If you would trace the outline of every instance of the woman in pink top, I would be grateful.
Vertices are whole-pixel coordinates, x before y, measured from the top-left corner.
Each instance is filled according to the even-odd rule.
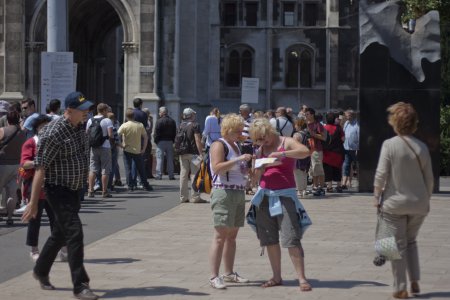
[[[259,184],[260,188],[255,196],[260,195],[262,190],[267,191],[275,197],[269,198],[266,193],[257,207],[256,218],[257,234],[262,248],[266,246],[273,274],[272,278],[261,286],[265,288],[282,285],[281,268],[281,255],[280,240],[283,247],[288,249],[290,257],[298,276],[301,291],[311,291],[311,286],[306,279],[304,267],[304,252],[301,244],[302,230],[299,223],[300,217],[297,212],[298,202],[294,172],[296,160],[304,158],[310,155],[308,148],[290,137],[280,137],[279,133],[273,128],[268,120],[260,118],[253,121],[250,127],[250,137],[260,148],[257,153],[257,158],[269,157],[278,159],[275,163],[258,168],[255,172],[256,178],[260,177]]]

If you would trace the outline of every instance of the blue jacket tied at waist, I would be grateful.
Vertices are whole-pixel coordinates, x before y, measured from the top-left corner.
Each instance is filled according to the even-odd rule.
[[[280,197],[286,197],[291,199],[295,203],[297,214],[300,216],[298,221],[303,234],[309,226],[313,224],[302,204],[299,200],[297,196],[295,188],[276,190],[265,189],[259,187],[256,193],[253,197],[251,201],[251,206],[249,211],[246,216],[247,222],[252,229],[256,231],[256,214],[255,207],[259,207],[259,206],[263,200],[264,196],[268,196],[269,200],[269,208],[270,216],[273,217],[282,214],[282,209],[281,204]]]

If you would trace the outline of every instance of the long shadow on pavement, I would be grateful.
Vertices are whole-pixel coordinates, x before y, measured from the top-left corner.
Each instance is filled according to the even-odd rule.
[[[373,281],[369,281],[347,280],[339,280],[323,281],[315,279],[308,279],[313,288],[327,288],[346,289],[350,289],[359,286],[387,286],[389,285],[382,283]],[[296,284],[293,285],[298,285],[297,281],[292,281]]]
[[[421,299],[425,299],[442,298],[450,298],[450,292],[448,291],[446,292],[434,292],[417,295],[416,294],[415,298]]]
[[[154,287],[128,288],[124,288],[120,289],[105,291],[104,290],[105,294],[100,297],[103,298],[111,298],[136,297],[148,297],[153,296],[174,295],[197,296],[209,296],[210,294],[198,292],[190,292],[189,289],[166,286],[156,286]],[[100,292],[101,290],[94,289],[94,291]]]
[[[106,258],[102,259],[85,259],[84,261],[85,263],[96,264],[114,265],[117,264],[127,264],[136,262],[141,261],[140,259],[126,258]]]

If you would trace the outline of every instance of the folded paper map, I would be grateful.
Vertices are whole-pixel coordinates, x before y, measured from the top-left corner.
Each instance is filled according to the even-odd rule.
[[[275,163],[278,159],[276,158],[260,158],[255,160],[255,168],[259,168],[271,164]]]

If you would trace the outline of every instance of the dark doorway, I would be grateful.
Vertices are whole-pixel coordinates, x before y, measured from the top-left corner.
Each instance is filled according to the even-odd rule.
[[[123,51],[122,47],[123,37],[123,29],[118,14],[110,4],[105,0],[98,0],[94,1],[84,0],[71,2],[74,4],[69,8],[69,51],[74,52],[74,61],[77,65],[77,90],[81,91],[90,99],[97,103],[102,102],[106,103],[111,106],[113,111],[118,119],[121,120],[123,116],[123,84],[124,80],[123,71]]]

